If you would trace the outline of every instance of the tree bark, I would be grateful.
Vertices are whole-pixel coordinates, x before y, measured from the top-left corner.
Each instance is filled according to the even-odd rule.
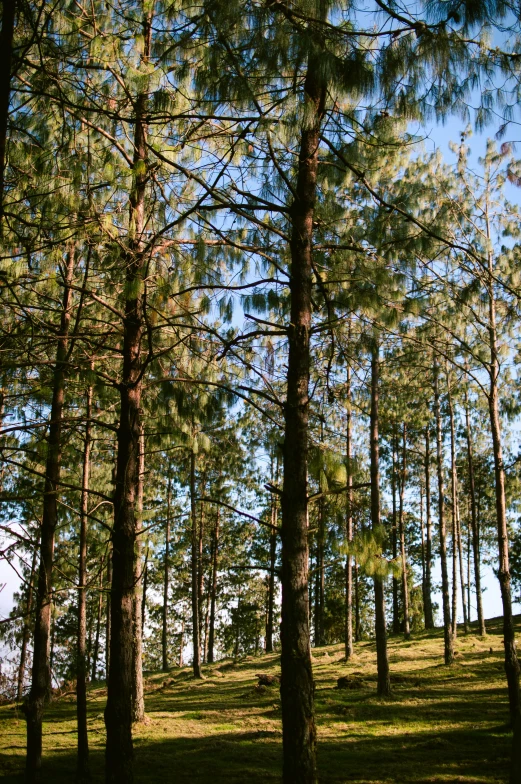
[[[56,607],[53,601],[51,603],[51,631],[50,654],[50,662],[51,682],[52,686],[52,682],[54,665],[55,637],[56,627]]]
[[[490,357],[488,402],[494,461],[495,492],[498,551],[498,575],[501,592],[503,611],[503,639],[510,714],[513,731],[513,746],[511,776],[511,782],[521,782],[521,699],[519,681],[520,668],[517,652],[512,606],[507,517],[507,507],[505,487],[505,473],[503,457],[501,427],[499,411],[499,380],[500,366],[497,342],[496,309],[492,252],[488,254],[488,277],[487,281],[489,314],[488,328]],[[487,202],[487,237],[490,242],[490,231]]]
[[[139,465],[138,470],[139,474],[136,500],[135,537],[134,582],[133,619],[133,670],[132,719],[133,723],[145,721],[145,711],[143,685],[142,658],[142,647],[144,612],[144,591],[146,591],[146,559],[143,563],[141,538],[142,532],[142,525],[144,482],[145,450],[143,429],[141,424],[139,443]]]
[[[422,598],[424,614],[425,617],[425,612],[426,574],[426,549],[425,536],[424,513],[424,497],[423,488],[420,482],[419,492],[420,496],[420,532],[421,536],[420,540],[421,550],[422,580]]]
[[[467,543],[466,557],[467,571],[467,597],[468,619],[470,625],[472,622],[471,599],[471,552],[472,542],[470,516],[470,504],[467,498],[467,502]]]
[[[110,650],[111,628],[111,597],[112,575],[112,553],[110,547],[107,556],[107,585],[108,587],[106,609],[105,628],[106,645],[105,643],[105,678],[108,685],[108,679],[110,667]]]
[[[464,633],[469,634],[469,624],[468,611],[466,599],[466,589],[464,568],[463,553],[462,539],[461,522],[459,500],[457,495],[456,497],[456,528],[458,548],[459,571],[460,575],[460,582],[462,598],[462,606],[464,625]]]
[[[139,360],[142,326],[141,301],[126,301],[126,319],[124,341],[124,379],[120,389],[121,405],[118,444],[116,487],[114,499],[114,524],[112,536],[112,577],[110,611],[110,650],[107,705],[105,711],[105,721],[107,732],[106,761],[106,784],[133,784],[133,755],[132,732],[134,664],[134,637],[136,508],[139,480],[140,405],[141,385],[138,381],[139,373]],[[127,268],[129,275],[133,265],[129,264]]]
[[[361,617],[360,606],[359,575],[359,567],[355,558],[354,561],[354,578],[355,600],[355,642],[360,642],[362,638]]]
[[[393,431],[392,440],[392,467],[391,480],[392,502],[392,530],[391,534],[392,544],[392,552],[393,560],[396,561],[398,557],[398,521],[396,497],[396,484],[397,444],[397,437]],[[399,603],[399,588],[398,579],[393,573],[392,580],[392,597],[393,615],[392,626],[394,634],[400,634]]]
[[[372,350],[371,361],[371,402],[370,425],[370,466],[371,488],[371,521],[373,530],[376,531],[380,525],[380,481],[379,458],[379,349],[377,339],[375,336]],[[377,657],[377,691],[379,696],[390,696],[390,684],[385,613],[385,603],[383,579],[376,571],[373,579],[375,596],[375,630]]]
[[[191,509],[191,592],[192,614],[193,672],[195,678],[199,679],[202,677],[200,655],[200,629],[199,606],[199,579],[198,575],[199,555],[199,541],[197,520],[196,491],[196,480],[195,476],[196,460],[196,455],[192,448],[190,452],[190,487]]]
[[[403,626],[404,637],[407,641],[410,637],[409,604],[408,575],[407,570],[407,560],[405,536],[404,509],[404,497],[406,480],[407,462],[406,439],[406,426],[403,422],[403,429],[402,433],[403,437],[402,446],[402,465],[400,483],[399,514],[399,523],[400,551],[402,572],[401,576],[402,584]]]
[[[312,618],[314,622],[314,615],[313,610],[315,595],[315,587],[313,583],[313,579],[312,578],[308,580],[308,616],[311,630]],[[308,564],[309,562],[308,571],[308,575],[310,569],[313,575],[313,543],[311,537],[308,544],[309,552]]]
[[[325,512],[324,497],[320,497],[318,501],[318,520],[317,543],[317,587],[315,627],[315,646],[325,646],[324,618],[325,600],[325,567],[324,563],[325,555],[325,540],[326,536],[325,525]],[[324,480],[323,473],[323,466],[321,460],[319,471],[319,491],[323,490],[322,484]],[[324,422],[322,414],[320,420],[320,443],[322,446],[324,437],[323,430]]]
[[[203,543],[204,539],[204,529],[205,523],[204,504],[200,504],[200,516],[198,534],[197,557],[198,594],[199,626],[199,635],[200,645],[203,638],[203,599],[204,577]],[[206,476],[203,474],[201,485],[201,496],[204,496],[205,492]],[[204,658],[204,647],[203,649],[203,660]]]
[[[317,621],[318,635],[318,645],[326,645],[324,625],[324,613],[326,601],[326,580],[324,559],[325,557],[326,531],[326,526],[324,500],[323,498],[318,498],[318,532],[319,536],[318,553],[318,617]]]
[[[17,680],[17,702],[22,701],[26,666],[27,654],[27,648],[29,643],[31,623],[31,615],[33,608],[33,601],[34,585],[37,557],[37,548],[33,552],[31,568],[27,594],[26,613],[23,626],[21,652]]]
[[[351,405],[352,401],[351,388],[351,369],[348,364],[347,368],[346,391],[346,482],[347,486],[346,501],[346,540],[349,548],[353,540],[352,488],[353,481],[352,476],[352,416]],[[353,555],[348,551],[345,567],[345,617],[344,644],[346,661],[350,659],[353,653]]]
[[[314,636],[314,647],[318,647],[320,638],[320,554],[320,548],[319,539],[320,533],[317,529],[315,539],[315,561],[313,573],[314,575],[314,610],[313,614]],[[313,559],[312,553],[310,557],[312,563]]]
[[[80,532],[78,586],[78,629],[77,652],[77,782],[90,782],[88,735],[87,728],[87,673],[86,650],[87,596],[87,535],[90,476],[91,431],[92,396],[93,392],[92,385],[88,387],[86,401],[86,422],[84,442],[82,482],[80,513]]]
[[[209,663],[214,663],[215,631],[216,609],[217,581],[219,546],[219,535],[220,513],[218,507],[213,536],[212,567],[211,595],[210,612],[210,624],[209,633],[208,654],[207,658]]]
[[[446,533],[443,474],[443,449],[439,386],[439,371],[437,361],[434,357],[434,397],[436,428],[437,456],[438,502],[439,533],[440,545],[440,555],[442,578],[442,597],[444,632],[444,659],[446,666],[454,663],[454,642],[452,633],[450,607],[448,572],[447,563]]]
[[[235,642],[234,651],[234,662],[237,662],[239,654],[240,633],[241,631],[240,621],[241,601],[241,591],[242,587],[239,583],[238,590],[238,598],[236,620]]]
[[[93,648],[91,664],[91,679],[93,683],[96,682],[97,676],[97,667],[99,651],[99,645],[101,630],[101,626],[103,602],[103,577],[104,567],[102,563],[100,570],[100,578],[98,596],[98,605],[97,612],[96,629]]]
[[[204,629],[203,661],[203,663],[207,663],[208,646],[209,626],[210,599],[210,586],[209,582],[210,578],[209,576],[208,584],[208,588],[205,599]]]
[[[457,523],[457,476],[455,446],[455,436],[454,415],[450,385],[449,375],[447,371],[447,397],[449,412],[451,440],[451,484],[452,506],[452,634],[455,639],[457,636],[457,549],[458,544]]]
[[[169,579],[169,562],[170,532],[171,493],[172,484],[170,472],[168,476],[167,499],[167,511],[165,537],[165,553],[164,568],[163,591],[162,624],[162,668],[163,672],[168,672],[169,668],[168,661],[168,623]]]
[[[476,604],[478,619],[479,633],[482,637],[486,635],[486,628],[483,610],[480,565],[480,546],[475,487],[474,467],[472,441],[470,426],[470,416],[467,390],[465,392],[466,437],[467,445],[467,454],[469,479],[472,543],[474,566],[474,578],[476,594]]]
[[[117,441],[116,478],[114,500],[114,523],[112,537],[112,566],[110,662],[105,722],[107,732],[106,753],[106,784],[133,784],[133,753],[132,730],[134,663],[134,626],[136,538],[140,476],[140,460],[142,372],[141,344],[145,326],[143,289],[146,260],[144,255],[145,199],[148,176],[147,167],[147,95],[140,92],[135,101],[135,116],[133,186],[130,196],[129,225],[129,250],[125,266],[125,295],[123,333],[123,371],[120,386],[120,414]],[[149,60],[151,37],[151,14],[143,17],[144,61]]]
[[[179,661],[178,664],[181,669],[184,665],[183,659],[184,645],[184,640],[185,624],[186,622],[183,614],[182,623],[180,637]]]
[[[42,749],[42,725],[44,709],[49,699],[51,690],[50,639],[52,596],[52,579],[56,525],[58,520],[57,500],[61,470],[62,442],[62,423],[64,406],[68,340],[72,310],[72,294],[71,290],[75,261],[75,248],[71,247],[67,255],[59,333],[57,341],[56,360],[53,375],[53,386],[47,452],[42,520],[40,538],[40,557],[36,599],[36,610],[31,688],[25,708],[27,727],[26,781],[31,784],[40,780]]]
[[[266,634],[266,653],[273,653],[273,647],[274,617],[275,593],[275,580],[276,550],[277,538],[276,531],[272,528],[270,534],[270,550],[269,554],[270,562],[270,571],[268,577],[268,600]],[[277,506],[277,496],[271,493],[271,520],[272,526],[277,526],[277,519],[278,515]]]
[[[291,209],[291,263],[289,284],[291,295],[290,322],[288,329],[287,395],[285,405],[284,473],[282,499],[282,529],[281,696],[283,732],[283,784],[313,784],[317,781],[316,762],[316,731],[314,713],[314,691],[309,634],[308,566],[308,516],[307,483],[310,357],[313,220],[316,200],[319,138],[321,123],[324,115],[327,90],[323,79],[318,56],[312,51],[309,56],[304,88],[305,100],[309,111],[301,135],[295,196]]]
[[[89,681],[89,674],[91,670],[91,661],[93,645],[93,633],[94,621],[95,619],[92,610],[89,612],[88,602],[87,604],[87,617],[86,640],[86,676],[87,684]]]
[[[426,535],[425,574],[424,608],[425,618],[425,628],[429,630],[434,628],[434,620],[432,602],[432,531],[431,508],[430,475],[430,440],[429,425],[425,430],[425,496],[426,518]]]
[[[520,668],[518,660],[512,609],[509,557],[508,532],[506,514],[505,476],[502,449],[497,380],[499,372],[494,325],[491,329],[491,351],[492,357],[490,379],[489,406],[494,459],[496,507],[499,565],[498,574],[501,592],[503,611],[503,640],[505,656],[505,669],[507,682],[511,722],[513,730],[513,739],[510,783],[515,784],[521,783],[521,706],[519,680]]]
[[[147,597],[148,581],[149,571],[148,567],[149,549],[147,544],[144,562],[142,570],[142,583],[143,583],[141,595],[141,640],[143,640],[146,620],[146,609],[147,605],[146,603]]]

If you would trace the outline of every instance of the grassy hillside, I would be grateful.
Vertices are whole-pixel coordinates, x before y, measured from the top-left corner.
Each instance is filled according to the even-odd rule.
[[[485,784],[507,781],[509,742],[505,678],[503,669],[500,618],[487,623],[490,631],[486,639],[460,632],[457,643],[457,663],[449,669],[442,665],[443,640],[441,632],[420,634],[407,643],[396,636],[389,639],[393,699],[382,701],[376,697],[375,645],[371,642],[357,643],[353,660],[346,665],[340,645],[313,650],[319,747],[320,783],[355,783],[462,782]],[[205,669],[206,679],[200,683],[193,680],[189,668],[173,669],[169,675],[148,672],[146,679],[147,724],[135,727],[136,782],[144,784],[168,782],[186,784],[257,784],[280,781],[281,757],[281,726],[278,687],[258,687],[256,673],[278,673],[278,655],[244,659],[236,664],[227,659]],[[75,758],[75,695],[66,695],[54,700],[46,713],[44,781],[57,784],[74,782]],[[25,722],[15,705],[0,706],[0,781],[13,783],[23,781]],[[91,688],[89,695],[89,720],[93,782],[103,782],[104,713],[105,688]],[[349,676],[350,688],[340,690],[335,687],[339,676]]]

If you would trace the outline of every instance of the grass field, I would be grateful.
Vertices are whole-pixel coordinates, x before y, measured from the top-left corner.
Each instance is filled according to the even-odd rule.
[[[462,782],[486,784],[508,780],[509,736],[500,618],[488,622],[489,635],[485,638],[459,631],[456,664],[448,669],[442,664],[443,640],[441,631],[416,635],[409,643],[395,636],[388,639],[393,695],[388,701],[376,698],[375,643],[357,643],[352,661],[345,663],[341,644],[313,650],[319,747],[318,756],[320,783],[395,784],[438,782]],[[278,687],[258,687],[256,673],[278,673],[279,659],[275,654],[233,662],[227,659],[205,668],[205,681],[193,681],[189,668],[174,669],[168,674],[146,673],[146,724],[134,727],[136,784],[225,784],[257,784],[281,781],[281,725]],[[75,695],[66,695],[54,700],[47,710],[44,728],[44,755],[43,782],[55,784],[74,782],[75,762]],[[25,727],[23,716],[15,705],[0,706],[0,780],[6,784],[23,782]],[[104,725],[102,716],[107,691],[99,685],[89,691],[89,726],[93,782],[103,782]],[[349,675],[352,689],[336,689],[338,676]]]

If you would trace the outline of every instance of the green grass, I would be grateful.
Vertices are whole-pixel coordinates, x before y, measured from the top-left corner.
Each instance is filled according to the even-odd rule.
[[[354,658],[346,665],[340,644],[313,650],[319,747],[318,759],[321,784],[352,782],[359,784],[398,784],[444,782],[483,784],[507,781],[510,738],[507,726],[507,699],[503,666],[500,618],[488,623],[489,635],[484,639],[458,632],[456,664],[451,669],[442,665],[443,641],[441,632],[417,634],[409,644],[398,637],[389,638],[389,651],[393,697],[385,701],[376,697],[375,643],[365,641],[356,645]],[[192,680],[189,668],[171,670],[171,674],[146,673],[146,724],[134,727],[136,784],[172,782],[185,784],[267,784],[281,781],[281,725],[278,686],[256,689],[256,672],[278,672],[278,655],[244,659],[236,665],[227,660],[205,668],[206,679],[200,682]],[[43,781],[58,784],[75,781],[75,712],[74,695],[54,699],[45,715]],[[0,706],[0,780],[6,784],[23,782],[25,720],[15,705]],[[89,690],[89,728],[93,782],[103,782],[104,723],[105,688]],[[338,676],[356,674],[356,689],[335,689]]]

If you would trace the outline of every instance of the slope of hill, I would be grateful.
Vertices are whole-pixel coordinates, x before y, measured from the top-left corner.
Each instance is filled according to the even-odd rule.
[[[313,650],[321,784],[391,784],[449,782],[489,784],[508,780],[509,739],[506,688],[502,661],[501,618],[488,621],[489,635],[483,639],[459,630],[456,665],[447,669],[442,663],[442,631],[418,634],[409,643],[398,637],[388,639],[393,697],[386,701],[376,698],[375,643],[357,643],[353,660],[345,664],[340,644]],[[257,674],[277,674],[280,661],[275,654],[233,662],[227,659],[205,668],[205,681],[194,681],[189,668],[171,670],[170,674],[148,673],[146,679],[146,723],[135,727],[136,783],[168,782],[179,784],[257,784],[280,781],[281,757],[280,704],[277,685],[259,687]],[[45,715],[43,781],[59,784],[75,781],[75,697],[68,694],[53,700]],[[25,722],[16,705],[0,706],[0,781],[11,784],[23,781]],[[89,689],[89,723],[93,782],[103,782],[104,723],[105,688]],[[348,688],[337,689],[337,679],[346,675]]]

